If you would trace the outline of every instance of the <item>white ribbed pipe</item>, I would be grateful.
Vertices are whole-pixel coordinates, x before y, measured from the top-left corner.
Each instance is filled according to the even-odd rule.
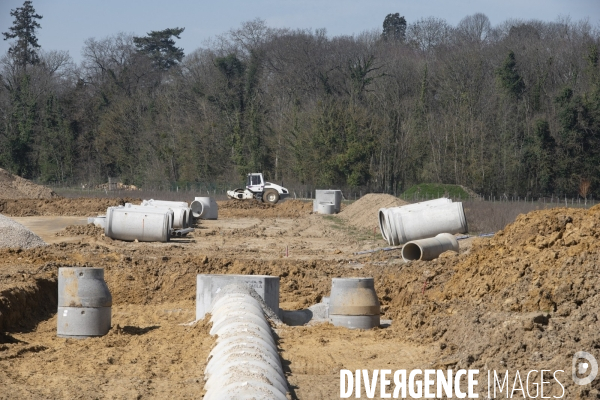
[[[381,235],[387,240],[390,245],[396,246],[414,240],[433,237],[440,233],[465,233],[468,229],[467,222],[461,202],[451,203],[446,202],[441,204],[433,204],[416,207],[418,205],[412,205],[380,210],[379,216],[381,228],[387,231]]]
[[[448,198],[440,198],[417,203],[409,204],[403,206],[387,208],[381,208],[378,215],[380,232],[381,232],[383,239],[387,241],[389,245],[395,246],[401,244],[398,236],[396,227],[393,222],[393,214],[396,212],[403,211],[413,211],[425,208],[430,208],[452,203],[452,200]]]
[[[252,399],[286,400],[287,384],[270,326],[266,319],[259,301],[250,294],[250,290],[247,286],[233,284],[223,288],[221,292],[214,300],[211,307],[211,320],[213,324],[209,334],[217,336],[217,343],[210,353],[205,371],[205,400]]]
[[[457,239],[452,234],[446,233],[441,233],[432,238],[423,239],[407,242],[402,249],[402,256],[404,261],[419,260],[425,261],[434,259],[444,252],[450,250],[459,253],[459,245]]]

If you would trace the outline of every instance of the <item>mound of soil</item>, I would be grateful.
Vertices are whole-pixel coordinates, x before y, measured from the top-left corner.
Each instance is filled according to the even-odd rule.
[[[50,188],[40,185],[35,184],[28,180],[12,174],[5,170],[0,168],[0,199],[50,199],[58,197]]]
[[[68,226],[63,230],[54,234],[57,236],[98,236],[104,233],[104,228],[102,228],[93,224],[88,224],[86,225],[72,225]]]
[[[372,194],[367,194],[343,209],[338,215],[341,218],[345,220],[351,225],[358,228],[364,228],[371,229],[378,226],[378,215],[379,209],[384,208],[396,207],[408,204],[408,203],[398,198],[388,194],[380,194],[370,193]]]
[[[276,217],[285,218],[295,218],[312,213],[312,202],[296,200],[285,200],[274,205],[269,203],[265,203],[255,200],[227,200],[218,202],[219,210],[219,217],[230,218],[238,218],[242,217],[257,218],[269,218]]]
[[[536,211],[520,216],[511,224],[491,238],[476,239],[469,254],[446,257],[430,262],[415,262],[408,264],[398,276],[387,276],[378,289],[379,294],[389,293],[389,303],[385,306],[390,317],[402,322],[391,328],[400,335],[422,343],[439,342],[445,356],[440,365],[454,365],[458,368],[512,370],[546,369],[571,371],[571,358],[576,351],[588,351],[598,358],[600,345],[598,339],[600,299],[600,278],[597,273],[600,259],[600,205],[588,210],[560,208]],[[591,389],[574,385],[562,376],[567,398],[596,398],[600,389],[600,381],[594,381]],[[561,395],[561,387],[556,388],[555,396]]]
[[[31,199],[9,200],[0,200],[0,213],[5,215],[17,217],[32,216],[83,216],[104,215],[108,207],[112,206],[123,205],[128,202],[131,203],[139,203],[140,199],[126,198],[58,198],[41,200]]]

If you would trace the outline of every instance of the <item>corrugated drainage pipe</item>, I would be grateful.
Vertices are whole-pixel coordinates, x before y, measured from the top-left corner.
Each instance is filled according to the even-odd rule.
[[[404,261],[419,260],[425,261],[434,259],[444,252],[449,250],[457,252],[459,251],[459,245],[457,240],[452,234],[446,233],[442,233],[432,238],[422,239],[409,242],[404,245],[402,249],[402,256]]]
[[[223,288],[215,298],[211,307],[211,320],[213,324],[209,334],[217,336],[217,344],[211,351],[205,371],[205,400],[252,399],[287,400],[287,384],[270,326],[258,300],[250,294],[251,289],[246,285],[232,284]]]

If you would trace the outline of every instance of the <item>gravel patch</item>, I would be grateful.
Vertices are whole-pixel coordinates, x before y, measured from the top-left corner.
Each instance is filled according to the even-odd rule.
[[[13,220],[0,214],[0,248],[22,248],[27,249],[46,245],[46,243],[38,236],[20,224]]]

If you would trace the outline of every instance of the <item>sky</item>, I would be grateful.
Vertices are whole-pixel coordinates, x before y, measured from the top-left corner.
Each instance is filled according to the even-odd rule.
[[[38,42],[44,50],[66,50],[77,64],[82,60],[81,51],[87,38],[101,39],[122,32],[142,36],[149,32],[178,27],[186,28],[176,46],[183,48],[186,54],[206,45],[208,40],[240,26],[243,22],[261,18],[270,27],[277,28],[326,29],[328,36],[352,35],[381,28],[385,15],[398,12],[410,23],[428,17],[444,18],[450,25],[456,26],[462,18],[477,13],[484,13],[494,26],[510,19],[555,21],[559,18],[569,17],[573,21],[588,20],[591,25],[600,28],[600,0],[362,0],[223,0],[217,1],[193,0],[32,0],[33,8],[44,18],[39,21],[41,29],[37,31]],[[24,0],[0,0],[0,32],[7,32],[13,21],[9,11],[22,6]],[[5,54],[11,42],[0,40],[0,54]]]

